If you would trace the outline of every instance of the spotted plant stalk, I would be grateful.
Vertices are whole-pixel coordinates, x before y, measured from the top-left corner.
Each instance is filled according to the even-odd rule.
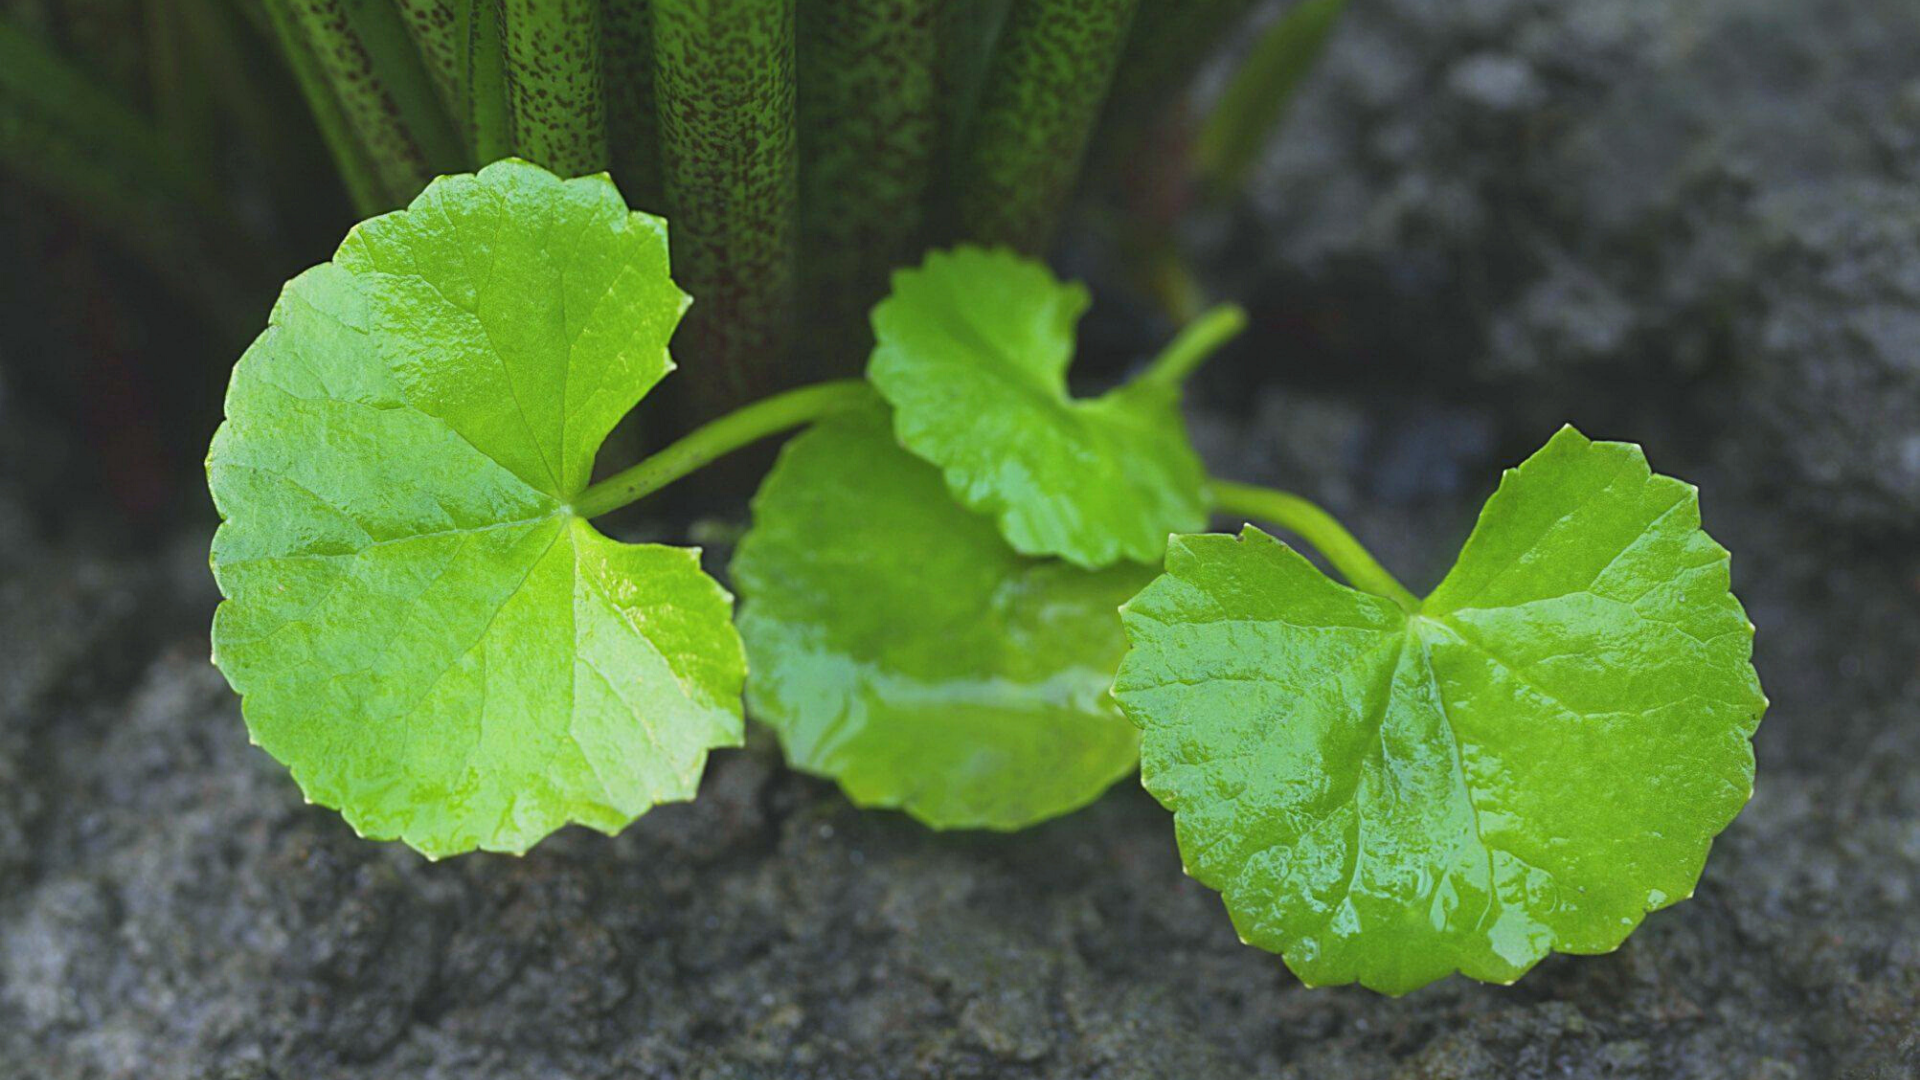
[[[515,154],[568,177],[606,170],[609,164],[604,86],[601,62],[600,0],[500,0],[506,57],[507,87]]]
[[[865,354],[865,311],[885,293],[889,271],[912,260],[921,224],[939,127],[936,65],[939,47],[937,0],[843,0],[803,5],[799,13],[799,114],[802,154],[801,242],[806,269],[806,312],[822,333],[813,336],[830,366],[851,371]]]
[[[795,129],[795,0],[653,0],[656,89],[667,202],[672,221],[676,279],[698,299],[676,340],[676,349],[698,363],[689,366],[702,414],[791,380],[774,370],[790,341],[794,311],[798,171]]]
[[[391,207],[405,203],[435,175],[459,170],[467,158],[407,27],[391,0],[266,0],[270,16],[284,38],[294,35],[310,51],[314,70],[330,89],[345,125],[360,146],[383,203]]]
[[[1002,29],[960,161],[959,225],[968,238],[1030,252],[1045,250],[1071,189],[1125,44],[1137,0],[1016,0]]]
[[[602,62],[605,75],[608,136],[612,169],[619,186],[633,207],[658,211],[664,206],[659,144],[658,106],[654,90],[652,14],[648,0],[606,0],[602,14]]]

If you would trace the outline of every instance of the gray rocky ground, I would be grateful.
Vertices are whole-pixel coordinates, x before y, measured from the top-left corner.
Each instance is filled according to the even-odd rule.
[[[1219,472],[1303,489],[1333,507],[1417,587],[1442,570],[1498,474],[1569,416],[1598,436],[1641,439],[1658,467],[1702,484],[1707,527],[1735,551],[1735,584],[1759,627],[1757,663],[1774,705],[1760,733],[1757,797],[1716,848],[1696,898],[1655,916],[1615,955],[1550,959],[1512,989],[1451,980],[1396,1001],[1355,989],[1303,990],[1273,958],[1238,945],[1215,896],[1181,876],[1167,817],[1129,780],[1088,810],[1015,837],[934,835],[895,815],[852,812],[830,786],[786,772],[765,740],[716,758],[698,802],[657,810],[616,840],[569,829],[521,859],[476,855],[432,866],[402,849],[358,841],[246,741],[235,701],[206,661],[205,521],[154,539],[109,535],[58,482],[71,442],[0,384],[0,1080],[247,1078],[1119,1078],[1385,1077],[1904,1078],[1920,1075],[1920,353],[1920,10],[1903,1],[1378,0],[1357,5],[1222,253],[1222,280],[1258,295],[1259,331],[1197,387],[1196,433]]]

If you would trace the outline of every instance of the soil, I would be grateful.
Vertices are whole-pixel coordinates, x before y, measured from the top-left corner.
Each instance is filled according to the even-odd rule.
[[[402,848],[358,841],[336,815],[304,805],[286,773],[247,743],[235,700],[207,660],[209,518],[134,536],[62,481],[87,449],[0,367],[0,1080],[793,1078],[1716,1077],[1887,1080],[1920,1076],[1920,381],[1920,18],[1906,0],[1711,0],[1669,5],[1633,0],[1382,0],[1356,7],[1218,251],[1216,282],[1255,298],[1258,330],[1195,386],[1195,435],[1220,474],[1297,488],[1325,502],[1417,589],[1438,578],[1498,475],[1565,420],[1646,445],[1655,467],[1701,484],[1707,528],[1735,552],[1734,583],[1758,627],[1756,663],[1774,704],[1759,734],[1756,798],[1718,844],[1695,897],[1654,916],[1613,955],[1550,958],[1513,988],[1451,979],[1396,1001],[1353,988],[1305,990],[1275,958],[1239,945],[1216,896],[1182,876],[1168,817],[1130,780],[1084,811],[1014,836],[934,834],[895,814],[854,812],[830,785],[786,771],[765,735],[715,758],[697,802],[655,810],[615,840],[568,828],[522,858],[478,854],[432,865]]]

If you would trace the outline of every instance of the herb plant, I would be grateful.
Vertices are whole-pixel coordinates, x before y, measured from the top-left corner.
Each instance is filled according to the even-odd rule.
[[[1231,306],[1201,316],[1134,380],[1092,400],[1071,397],[1065,377],[1087,292],[1006,251],[960,247],[900,273],[875,313],[869,379],[820,383],[751,403],[595,484],[593,459],[612,426],[672,368],[665,345],[688,300],[669,277],[664,222],[631,210],[606,177],[563,180],[530,163],[508,161],[433,182],[408,208],[360,224],[332,260],[289,283],[268,328],[237,366],[208,472],[223,517],[212,559],[224,595],[213,643],[257,742],[287,764],[311,800],[337,808],[366,836],[401,839],[432,857],[477,849],[520,851],[569,820],[613,832],[657,802],[693,796],[708,750],[741,741],[741,694],[799,768],[832,777],[861,805],[898,807],[934,827],[1017,828],[1082,806],[1140,761],[1145,785],[1171,810],[1189,872],[1221,891],[1245,940],[1282,953],[1304,980],[1405,992],[1452,971],[1508,982],[1549,952],[1614,948],[1646,913],[1690,894],[1711,840],[1751,794],[1751,736],[1765,705],[1750,663],[1752,627],[1729,590],[1727,553],[1701,531],[1694,489],[1651,472],[1637,449],[1564,430],[1504,481],[1444,583],[1418,600],[1325,512],[1296,496],[1206,477],[1179,419],[1180,385],[1243,321]],[[618,543],[588,524],[750,442],[808,423],[764,480],[731,574],[743,597],[736,636],[727,595],[686,548]],[[1270,522],[1312,544],[1350,584],[1340,585],[1267,532],[1194,536],[1212,513]]]

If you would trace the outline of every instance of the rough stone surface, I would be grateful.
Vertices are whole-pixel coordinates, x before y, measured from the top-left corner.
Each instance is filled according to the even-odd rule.
[[[1232,229],[1239,265],[1263,264],[1266,287],[1312,318],[1338,314],[1345,349],[1373,357],[1411,357],[1568,402],[1593,383],[1656,376],[1690,381],[1730,369],[1741,377],[1722,407],[1741,418],[1737,436],[1784,497],[1831,521],[1904,533],[1920,532],[1920,66],[1920,8],[1905,0],[1473,0],[1385,0],[1353,5],[1252,186],[1255,229]]]
[[[203,531],[145,559],[103,561],[52,547],[11,509],[6,586],[32,623],[8,622],[0,778],[0,1078],[504,1078],[1283,1077],[1910,1077],[1920,1065],[1920,778],[1918,556],[1900,547],[1878,550],[1724,493],[1743,457],[1702,456],[1654,446],[1656,465],[1704,482],[1708,525],[1735,548],[1737,583],[1760,627],[1759,665],[1776,704],[1761,732],[1759,795],[1718,847],[1696,898],[1654,918],[1613,956],[1551,959],[1513,989],[1452,980],[1396,1001],[1355,989],[1303,990],[1272,957],[1238,945],[1215,896],[1181,876],[1167,817],[1130,782],[1082,813],[1016,836],[935,835],[893,814],[853,812],[830,787],[786,772],[766,739],[717,757],[698,802],[653,811],[617,840],[569,829],[521,859],[478,855],[432,865],[402,849],[358,841],[334,814],[304,806],[285,773],[247,744],[234,700],[205,659],[204,622],[213,598],[196,571]],[[1353,523],[1417,583],[1437,575],[1506,457],[1514,421],[1491,409],[1270,388],[1242,414],[1198,413],[1194,426],[1221,470],[1268,481],[1310,470],[1323,499],[1354,512]],[[127,589],[117,617],[101,617],[101,589],[63,583],[77,565]]]

